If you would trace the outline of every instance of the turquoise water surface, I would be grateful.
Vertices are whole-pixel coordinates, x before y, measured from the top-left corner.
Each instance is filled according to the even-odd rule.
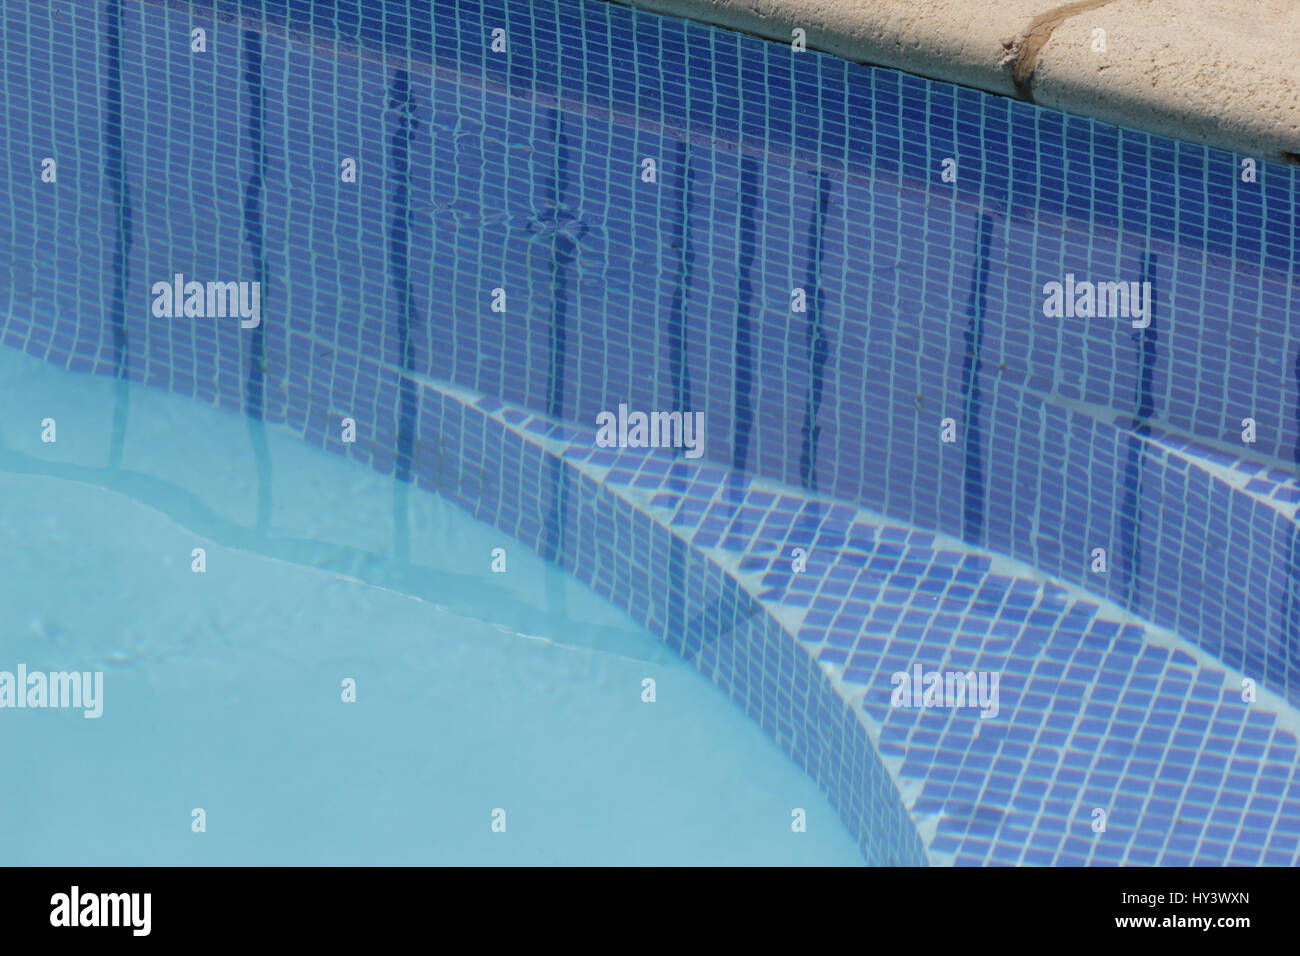
[[[0,863],[41,865],[174,864],[861,864],[860,852],[821,793],[722,692],[596,595],[513,542],[443,501],[247,420],[154,390],[62,371],[8,348],[0,351],[0,546],[6,556],[0,603],[6,611],[0,670],[103,671],[103,715],[93,720],[72,709],[0,710],[0,748],[8,780],[0,811]],[[506,549],[507,572],[491,573],[492,549]],[[807,832],[791,832],[794,808],[807,812]],[[343,703],[342,681],[355,680],[356,702]],[[45,418],[55,421],[55,443],[40,440]],[[206,571],[193,572],[194,548],[205,549]],[[641,700],[646,678],[656,681],[656,702]],[[206,831],[192,831],[193,810],[204,810]],[[505,810],[505,833],[491,829],[497,809]]]

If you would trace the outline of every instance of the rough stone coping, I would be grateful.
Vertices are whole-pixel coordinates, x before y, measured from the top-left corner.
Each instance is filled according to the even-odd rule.
[[[790,43],[794,28],[804,29],[808,49],[1014,97],[1114,124],[1281,162],[1300,165],[1300,3],[1291,0],[1029,0],[613,0],[622,3]]]

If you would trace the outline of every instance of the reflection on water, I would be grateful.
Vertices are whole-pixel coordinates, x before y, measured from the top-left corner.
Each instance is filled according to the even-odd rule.
[[[165,515],[209,544],[272,558],[420,599],[444,611],[527,639],[585,647],[628,658],[675,665],[680,658],[614,611],[596,620],[574,615],[567,596],[571,589],[587,591],[490,528],[473,521],[440,498],[306,446],[296,438],[256,423],[256,435],[243,427],[240,418],[123,382],[71,376],[12,350],[0,350],[5,388],[0,394],[0,409],[8,426],[0,427],[0,473],[75,481],[123,495]],[[39,409],[61,409],[63,443],[47,447],[21,426]],[[70,436],[106,435],[111,421],[111,454],[99,464]],[[487,567],[493,548],[505,545],[509,554],[509,574],[482,574],[465,566],[468,559]],[[55,643],[67,633],[55,623],[35,619],[26,625],[30,633]],[[114,648],[104,660],[120,665],[144,652]],[[51,460],[51,454],[71,445],[70,460]]]

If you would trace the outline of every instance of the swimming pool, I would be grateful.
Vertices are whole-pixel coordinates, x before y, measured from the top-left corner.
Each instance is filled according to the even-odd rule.
[[[151,470],[187,493],[175,526],[233,544],[252,602],[269,557],[286,567],[285,591],[326,607],[312,562],[362,582],[320,656],[279,627],[278,651],[305,668],[346,659],[410,595],[459,615],[465,644],[488,622],[583,649],[585,666],[693,667],[730,716],[746,714],[801,771],[868,863],[1295,863],[1300,849],[1296,703],[1300,693],[1297,508],[1296,171],[1264,162],[1247,182],[1237,156],[600,2],[546,0],[537,3],[335,4],[109,2],[66,12],[66,25],[27,2],[5,6],[6,148],[1,152],[11,241],[0,245],[0,342],[59,368],[174,393],[185,425],[154,442]],[[189,594],[176,607],[193,625],[189,643],[126,633],[136,605],[116,608],[123,633],[103,637],[129,660],[192,654],[186,696],[230,690],[223,668],[257,664],[244,627],[277,620],[268,604],[225,613]],[[470,748],[477,731],[527,734],[491,677],[504,667],[526,686],[530,642],[507,635],[463,669],[469,688],[425,726],[376,717],[368,739],[398,752],[431,731]],[[139,398],[106,400],[98,418],[21,406],[24,463],[71,460],[111,487]],[[272,435],[348,458],[299,494],[266,474]],[[443,550],[430,541],[434,518],[375,542],[380,505],[352,506],[372,477],[391,513],[433,515],[467,543]],[[221,426],[241,433],[242,493],[194,466]],[[91,499],[31,464],[13,493],[71,510]],[[564,670],[539,682],[574,693],[572,720],[601,725],[593,683]],[[370,661],[399,661],[413,695],[439,659],[403,640]],[[116,598],[85,569],[45,586],[109,608]],[[361,788],[311,831],[328,833],[383,803]],[[261,540],[281,499],[303,529],[278,553]],[[974,677],[961,703],[903,691],[955,673]],[[303,753],[320,754],[346,718],[323,705]],[[694,759],[742,747],[711,721]],[[585,586],[619,611],[573,596],[562,612],[540,598]],[[780,794],[780,838],[792,837],[791,810],[813,802]],[[447,799],[501,807],[458,779]],[[127,535],[112,525],[99,529],[102,564]],[[244,729],[273,694],[249,689]],[[509,571],[493,573],[490,536],[503,540]],[[515,784],[506,768],[479,754],[472,765]],[[39,442],[46,417],[59,422],[57,443]],[[462,527],[455,507],[495,531]],[[292,474],[326,473],[301,458]],[[832,839],[820,862],[843,861]]]

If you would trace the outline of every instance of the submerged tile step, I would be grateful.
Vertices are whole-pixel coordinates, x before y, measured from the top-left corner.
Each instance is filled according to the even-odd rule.
[[[535,415],[522,421],[494,400],[479,407],[522,436],[532,437],[679,536],[730,574],[793,636],[855,713],[888,770],[932,862],[961,864],[1296,864],[1300,855],[1300,713],[1268,688],[1245,684],[1243,676],[1192,644],[1078,588],[1066,586],[1021,563],[815,495],[655,452],[599,449],[583,429],[566,429],[564,442]],[[916,673],[977,673],[987,700],[938,705],[900,695],[899,675]],[[988,694],[996,673],[996,708]]]

